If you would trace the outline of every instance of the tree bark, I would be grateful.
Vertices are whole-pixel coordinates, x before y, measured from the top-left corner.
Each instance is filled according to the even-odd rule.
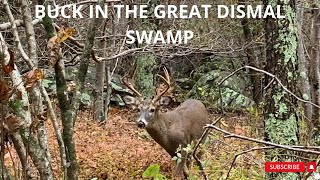
[[[21,102],[22,106],[18,112],[15,112],[18,117],[21,117],[24,121],[24,125],[20,129],[20,134],[23,140],[24,145],[26,146],[28,151],[36,167],[39,172],[41,179],[46,179],[48,180],[53,179],[53,173],[50,167],[50,161],[46,157],[44,152],[41,148],[37,142],[36,138],[30,133],[28,128],[30,127],[32,120],[30,110],[30,106],[29,101],[28,94],[22,82],[22,78],[18,69],[14,64],[14,70],[10,73],[10,77],[12,81],[14,86],[21,92],[22,98]],[[4,64],[8,64],[10,57],[9,53],[4,40],[0,33],[0,39],[1,43],[0,54],[4,54]]]
[[[28,151],[31,158],[33,162],[37,168],[39,172],[41,180],[54,180],[53,173],[50,164],[51,164],[47,158],[45,153],[41,147],[39,145],[36,138],[30,133],[30,131],[24,128],[21,128],[20,130],[20,134],[25,147],[27,147],[27,151]]]
[[[154,82],[153,70],[155,69],[156,59],[156,58],[153,54],[149,53],[142,53],[144,54],[139,54],[135,56],[137,65],[136,66],[135,75],[135,81],[138,88],[138,89],[143,96],[147,98],[151,98],[154,94],[155,91]],[[156,30],[158,25],[154,20],[153,22],[151,18],[147,19],[140,19],[140,29],[143,30]],[[142,0],[142,3],[147,4],[149,10],[155,8],[153,7],[160,3],[158,0]],[[150,11],[147,12],[151,13]]]
[[[77,85],[74,92],[74,97],[72,101],[72,110],[75,112],[71,115],[75,124],[75,120],[79,107],[81,94],[83,93],[85,81],[90,60],[91,59],[92,49],[94,45],[94,39],[96,35],[97,26],[99,21],[99,18],[93,18],[90,22],[87,29],[88,29],[86,36],[86,41],[82,56],[81,57],[80,65],[78,71],[76,82]],[[105,2],[101,0],[100,0],[97,3],[101,5]]]
[[[255,71],[250,69],[249,71],[250,75],[251,85],[252,83],[252,89],[251,91],[252,97],[255,103],[258,105],[262,98],[262,90],[261,86],[262,83],[261,76],[257,75],[257,71],[256,73]],[[246,46],[244,50],[245,53],[247,57],[247,62],[244,64],[258,68],[260,68],[260,66],[258,62],[258,58],[255,54],[254,49],[250,46]],[[249,26],[249,22],[247,18],[243,18],[242,20],[241,18],[241,23],[246,42],[248,43],[252,43],[253,41],[253,36],[251,30]],[[239,0],[239,4],[243,4],[245,3],[244,0]]]
[[[273,6],[278,5],[282,5],[282,10],[287,18],[281,19],[273,19],[269,16],[266,20],[265,26],[266,34],[266,51],[267,57],[265,70],[275,75],[280,79],[284,86],[291,90],[293,93],[297,93],[297,71],[298,67],[297,56],[297,30],[295,8],[295,0],[265,0],[264,4]],[[275,143],[287,145],[293,145],[298,144],[299,140],[298,135],[298,117],[295,113],[297,107],[294,107],[297,103],[295,98],[291,96],[276,82],[270,83],[272,80],[269,76],[265,76],[265,86],[270,85],[266,91],[265,96],[265,100],[264,111],[265,137],[268,140]],[[266,153],[267,161],[277,160],[278,161],[295,161],[296,159],[292,156],[292,152],[283,150],[271,150]],[[275,179],[292,180],[300,178],[298,173],[266,173],[266,179]]]
[[[104,90],[105,72],[105,62],[99,62],[101,63],[96,63],[96,73],[95,92],[94,111],[94,119],[97,121],[105,121],[105,117],[104,102]]]
[[[307,60],[306,59],[305,48],[305,44],[303,35],[304,17],[304,9],[302,5],[298,3],[297,10],[297,31],[298,29],[297,35],[298,45],[297,54],[298,60],[299,82],[300,86],[299,87],[303,97],[305,101],[306,100],[311,101],[311,88],[308,73],[309,75],[309,69],[308,71],[309,64]],[[312,105],[308,103],[303,103],[304,110],[304,114],[307,119],[306,122],[307,122],[310,129],[314,129],[314,126],[311,120],[312,120],[313,110],[314,110]],[[313,132],[311,130],[308,135],[308,139],[311,140]]]
[[[55,72],[55,76],[57,91],[57,97],[59,104],[61,115],[63,130],[63,140],[65,145],[66,151],[65,149],[67,162],[70,165],[67,167],[66,178],[69,180],[76,180],[79,178],[77,173],[78,169],[76,151],[75,143],[73,137],[74,131],[73,126],[74,122],[73,119],[76,115],[73,113],[77,113],[71,110],[71,104],[68,96],[67,87],[65,78],[64,67],[64,63],[58,59],[56,64],[54,66]],[[47,37],[50,38],[55,35],[55,31],[52,20],[46,15],[43,19],[43,23],[46,31]],[[54,3],[51,1],[47,1],[46,6],[51,3]],[[39,3],[44,5],[44,1],[40,0]]]
[[[311,40],[310,61],[310,76],[311,84],[312,102],[318,105],[320,105],[320,90],[319,92],[320,84],[320,68],[319,70],[320,64],[320,11],[319,7],[316,2],[315,4],[314,2],[314,7],[316,7],[312,10],[311,31]],[[315,107],[312,118],[314,122],[314,124],[317,129],[314,135],[314,136],[318,136],[320,132],[320,109],[316,108]]]
[[[22,166],[23,172],[23,178],[27,180],[31,180],[34,179],[32,172],[28,163],[26,151],[26,149],[24,145],[20,135],[17,133],[13,133],[15,134],[12,134],[11,138],[13,142],[13,144],[16,150],[20,160]]]

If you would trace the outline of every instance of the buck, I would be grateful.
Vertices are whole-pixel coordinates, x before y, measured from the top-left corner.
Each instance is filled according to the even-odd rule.
[[[163,95],[170,89],[170,79],[168,71],[164,68],[165,77],[159,75],[164,81],[166,85],[165,89],[152,99],[144,99],[142,95],[123,77],[123,83],[139,97],[127,96],[123,98],[125,103],[135,109],[139,109],[139,117],[137,120],[138,127],[145,128],[152,138],[173,157],[176,156],[177,148],[181,149],[181,162],[177,164],[177,171],[179,175],[183,175],[187,178],[189,174],[187,164],[189,164],[188,159],[188,153],[182,149],[192,142],[196,143],[204,131],[204,126],[210,123],[210,121],[207,110],[203,104],[203,103],[198,100],[193,99],[189,99],[182,103],[179,107],[174,110],[163,113],[159,110],[161,106],[168,105],[172,99]]]

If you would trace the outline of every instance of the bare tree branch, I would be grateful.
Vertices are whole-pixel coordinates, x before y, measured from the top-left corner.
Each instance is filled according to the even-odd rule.
[[[232,133],[222,129],[214,125],[210,124],[206,125],[206,127],[207,128],[209,128],[214,129],[223,133],[226,135],[225,138],[236,138],[249,141],[266,145],[271,146],[278,147],[276,148],[281,148],[293,151],[301,152],[305,153],[309,153],[313,154],[320,155],[320,147],[299,146],[295,146],[283,145],[270,142],[256,139],[248,137],[235,134]],[[317,151],[313,150],[310,149],[317,149]],[[305,149],[302,149],[303,148]]]
[[[219,82],[218,86],[221,87],[221,86],[226,80],[240,71],[240,70],[248,68],[249,69],[255,70],[255,71],[263,73],[275,79],[284,90],[288,93],[294,97],[299,101],[310,104],[320,109],[320,106],[310,101],[305,100],[299,97],[292,92],[286,87],[283,85],[279,78],[272,74],[266,71],[250,66],[244,66],[236,70],[235,71],[224,78]]]

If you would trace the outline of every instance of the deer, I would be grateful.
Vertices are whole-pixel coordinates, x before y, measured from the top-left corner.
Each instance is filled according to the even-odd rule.
[[[151,98],[145,99],[143,95],[136,90],[130,82],[125,78],[122,79],[123,84],[133,91],[138,97],[127,95],[123,97],[125,104],[130,106],[134,109],[139,109],[139,116],[136,122],[137,126],[145,129],[148,133],[160,146],[166,150],[168,154],[172,157],[176,156],[178,148],[181,150],[181,161],[177,164],[176,171],[178,175],[188,179],[189,172],[188,167],[189,162],[188,158],[188,154],[184,149],[187,145],[193,143],[191,142],[197,143],[204,131],[204,127],[206,124],[210,124],[210,120],[208,112],[205,106],[201,101],[194,99],[187,99],[175,109],[164,113],[160,111],[160,107],[169,105],[171,101],[170,97],[164,95],[170,88],[170,79],[169,74],[166,68],[164,68],[165,77],[157,74],[165,83],[165,87],[163,91]]]

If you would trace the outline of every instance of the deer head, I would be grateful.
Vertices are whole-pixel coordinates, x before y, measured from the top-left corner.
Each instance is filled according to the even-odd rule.
[[[163,79],[166,85],[166,88],[152,99],[144,99],[144,98],[133,86],[131,82],[130,84],[128,80],[125,76],[122,80],[125,85],[135,93],[138,97],[126,96],[124,98],[125,103],[130,106],[134,109],[138,109],[140,113],[139,117],[137,120],[137,125],[142,128],[146,127],[150,122],[154,120],[161,106],[164,106],[169,104],[171,100],[172,99],[166,96],[162,96],[169,90],[170,86],[170,79],[169,74],[166,68],[164,68],[165,77],[158,75],[159,77]]]

